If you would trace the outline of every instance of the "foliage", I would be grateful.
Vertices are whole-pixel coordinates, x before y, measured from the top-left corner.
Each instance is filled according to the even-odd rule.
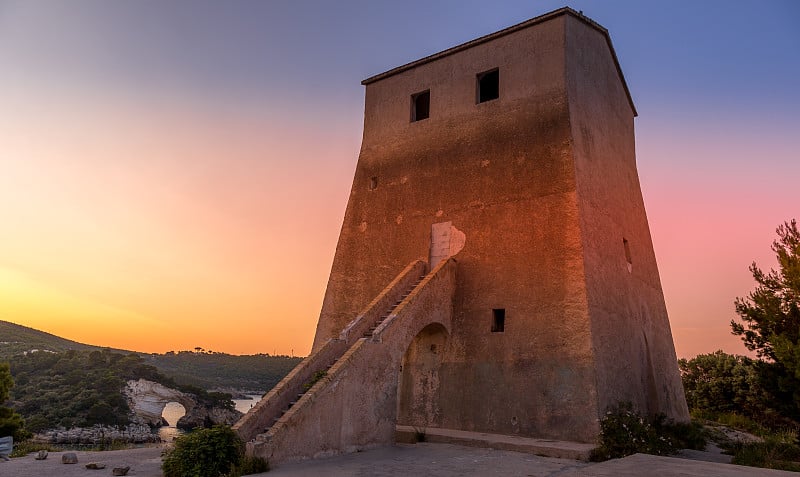
[[[327,375],[327,370],[322,370],[314,373],[310,381],[306,383],[304,383],[303,387],[304,391],[308,391],[319,381]]]
[[[12,376],[10,372],[10,367],[8,363],[0,363],[0,404],[4,403],[9,399],[10,391],[14,384]]]
[[[608,411],[601,421],[600,445],[593,450],[590,457],[592,461],[600,461],[627,456],[636,453],[644,453],[656,455],[668,455],[676,453],[681,448],[704,449],[706,443],[700,426],[696,424],[684,424],[668,422],[662,414],[651,419],[647,419],[634,410],[631,403],[627,402],[618,405]]]
[[[707,442],[705,431],[703,425],[697,422],[681,423],[668,421],[664,415],[657,415],[653,424],[658,434],[670,440],[676,449],[686,449],[703,450],[706,448]]]
[[[229,476],[234,477],[268,472],[270,469],[268,462],[264,459],[260,457],[245,456],[240,465],[234,465]]]
[[[285,356],[273,356],[262,354],[238,356],[222,353],[181,351],[157,355],[144,355],[146,363],[156,367],[163,373],[172,377],[175,381],[206,389],[227,389],[248,390],[256,392],[263,392],[272,388],[282,379],[300,362],[301,358]]]
[[[13,405],[27,420],[29,429],[35,432],[59,426],[70,427],[89,427],[97,424],[123,426],[130,423],[131,412],[123,391],[128,380],[147,379],[195,395],[202,406],[234,408],[229,395],[221,393],[210,393],[196,387],[179,385],[152,366],[146,364],[141,356],[134,354],[125,355],[105,350],[81,351],[69,350],[62,353],[39,352],[15,357],[12,370],[17,380]]]
[[[25,430],[23,421],[21,416],[12,409],[3,405],[9,398],[11,388],[15,385],[10,370],[9,363],[0,363],[0,437],[12,436],[15,441],[21,441],[29,437],[29,433]]]
[[[162,467],[164,477],[217,477],[223,475],[229,475],[234,468],[242,463],[244,456],[244,443],[229,426],[216,426],[208,429],[200,429],[179,437],[175,441],[175,447],[164,456]]]
[[[748,349],[755,352],[761,360],[759,371],[761,385],[769,395],[770,407],[780,415],[795,421],[800,421],[800,234],[795,219],[776,228],[778,239],[773,242],[772,249],[775,253],[779,269],[766,273],[754,263],[749,267],[757,284],[756,288],[745,298],[736,298],[735,307],[741,321],[731,320],[732,334],[739,335]]]
[[[273,356],[262,354],[239,356],[207,351],[198,346],[194,351],[172,351],[162,354],[135,353],[143,358],[143,364],[152,366],[163,375],[171,377],[175,382],[201,389],[231,389],[263,392],[272,388],[300,362],[302,358],[285,356]],[[109,351],[124,355],[132,354],[130,351],[98,347],[79,343],[23,326],[0,320],[0,359],[7,359],[14,361],[17,357],[36,349],[41,353],[74,351]]]
[[[45,350],[57,352],[62,352],[72,349],[86,351],[94,349],[100,349],[58,337],[54,335],[23,326],[8,322],[0,319],[0,359],[5,360],[32,350]]]
[[[719,350],[710,354],[701,354],[690,360],[680,359],[678,363],[689,408],[702,410],[712,413],[738,413],[750,416],[763,416],[768,396],[760,383],[760,374],[755,361],[745,356],[731,355]]]
[[[18,385],[14,393],[14,407],[28,419],[29,428],[35,432],[52,427],[92,426],[96,424],[115,425],[128,425],[130,409],[122,392],[126,377],[136,375],[136,358],[101,351],[83,352],[70,350],[64,353],[31,353],[13,360],[13,369]]]
[[[769,274],[758,268],[755,262],[749,268],[759,286],[745,298],[736,298],[736,311],[743,323],[731,322],[733,333],[740,336],[748,349],[757,353],[758,357],[768,359],[782,364],[800,379],[800,353],[797,349],[800,341],[800,234],[795,219],[778,227],[776,231],[779,238],[773,242],[772,249],[776,254],[780,271],[770,270]]]
[[[9,456],[13,458],[18,457],[23,457],[38,451],[43,450],[50,452],[61,450],[57,447],[49,444],[36,442],[30,440],[20,442],[14,442],[13,453]]]
[[[788,442],[778,439],[767,439],[763,442],[739,443],[730,450],[733,455],[732,464],[792,471],[800,471],[800,446],[793,442]]]
[[[726,413],[720,413],[698,409],[692,409],[691,412],[692,419],[712,425],[720,425],[759,436],[765,436],[771,433],[770,429],[749,417],[734,412]],[[714,442],[719,442],[717,438]]]

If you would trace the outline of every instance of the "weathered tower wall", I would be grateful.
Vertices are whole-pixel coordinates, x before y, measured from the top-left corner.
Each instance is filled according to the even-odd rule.
[[[606,34],[573,16],[566,16],[566,65],[572,144],[584,255],[584,262],[598,390],[598,405],[601,410],[622,401],[631,401],[641,410],[684,418],[689,417],[677,368],[677,361],[636,167],[634,136],[634,112]]]
[[[584,441],[594,441],[598,431],[597,418],[609,404],[628,399],[644,410],[686,418],[673,347],[636,172],[633,131],[634,113],[605,31],[569,10],[561,10],[366,80],[364,138],[314,343],[314,351],[332,338],[412,260],[429,257],[432,224],[449,222],[467,237],[459,254],[451,334],[420,338],[406,357],[406,369],[423,369],[425,361],[436,365],[435,375],[399,378],[399,424],[405,424]],[[497,67],[499,72],[499,99],[476,104],[476,75]],[[430,90],[430,118],[410,122],[411,95]],[[420,394],[406,388],[427,385],[425,412],[416,412],[420,404],[403,400]],[[492,332],[493,309],[506,313],[503,332]],[[623,237],[627,240],[634,263],[628,272]],[[430,341],[437,357],[420,355]]]

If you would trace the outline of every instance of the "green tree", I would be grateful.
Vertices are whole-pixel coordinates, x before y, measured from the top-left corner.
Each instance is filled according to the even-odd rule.
[[[14,384],[12,376],[10,372],[10,368],[9,364],[4,362],[5,363],[0,363],[0,404],[4,403],[8,400],[10,395],[10,391]]]
[[[27,433],[24,429],[24,424],[21,416],[12,409],[2,405],[9,399],[10,391],[14,384],[12,376],[10,372],[10,367],[8,363],[0,363],[0,436],[11,436],[16,440],[22,440],[27,437]]]
[[[722,413],[735,412],[751,417],[758,417],[764,412],[765,394],[760,385],[759,372],[756,362],[748,357],[728,354],[720,350],[713,353],[699,355],[689,360],[680,358],[679,365],[688,406],[692,409],[707,411],[713,413]]]
[[[765,272],[754,263],[749,267],[758,286],[746,298],[736,298],[735,308],[741,322],[731,321],[732,333],[741,337],[746,347],[765,362],[760,368],[762,385],[775,397],[774,406],[785,416],[796,420],[800,419],[800,232],[794,219],[776,228],[778,239],[773,242],[772,249],[776,254],[778,269]]]
[[[750,270],[758,285],[746,298],[737,298],[735,303],[736,311],[743,323],[731,320],[732,333],[740,336],[749,350],[756,352],[758,356],[781,364],[793,373],[796,377],[800,378],[800,234],[795,220],[790,220],[777,228],[778,239],[773,242],[772,249],[777,255],[779,270],[771,270],[767,274],[757,266],[755,262],[751,264]]]

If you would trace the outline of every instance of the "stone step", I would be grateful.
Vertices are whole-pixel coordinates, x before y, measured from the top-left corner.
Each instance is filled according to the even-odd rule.
[[[439,428],[425,428],[425,442],[434,443],[443,443],[488,448],[521,452],[543,456],[586,461],[595,445],[583,443],[524,437],[513,435],[502,435],[449,429]],[[419,431],[411,426],[397,425],[395,435],[397,442],[410,443],[416,442],[416,436]],[[637,474],[641,475],[663,475],[661,474]],[[615,474],[602,474],[606,475],[617,475]]]

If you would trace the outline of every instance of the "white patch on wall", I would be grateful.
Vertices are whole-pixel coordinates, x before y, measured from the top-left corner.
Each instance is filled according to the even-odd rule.
[[[431,241],[429,261],[430,267],[432,269],[443,260],[455,255],[461,251],[465,245],[466,237],[464,233],[453,226],[451,221],[432,224],[431,231]]]

